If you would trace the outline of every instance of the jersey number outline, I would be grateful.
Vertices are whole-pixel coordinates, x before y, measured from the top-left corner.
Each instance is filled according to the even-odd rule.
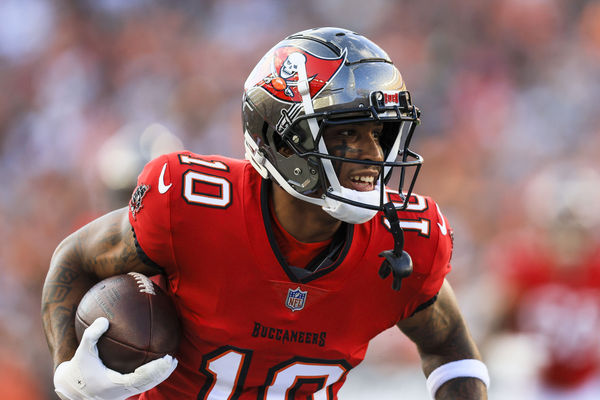
[[[416,231],[419,236],[428,237],[430,236],[430,229],[431,221],[427,218],[419,218],[415,220],[405,219],[399,219],[400,225],[403,230]],[[430,207],[427,201],[423,196],[413,193],[410,200],[415,200],[413,201],[409,201],[405,211],[411,211],[421,213],[425,211]],[[388,200],[393,202],[396,206],[400,206],[403,201],[396,191],[386,190]],[[390,230],[390,226],[389,222],[385,216],[382,216],[382,222],[388,230]],[[441,217],[441,213],[438,206],[438,211]]]
[[[343,379],[352,367],[344,360],[336,360],[332,361],[299,357],[295,357],[287,361],[277,365],[269,370],[265,383],[260,389],[258,395],[257,400],[281,400],[294,399],[296,392],[304,384],[316,384],[318,388],[311,396],[313,400],[333,400],[333,385]],[[196,399],[203,400],[236,400],[241,396],[253,353],[252,351],[227,345],[203,356],[200,372],[205,375],[207,379]]]
[[[183,173],[182,196],[187,203],[201,206],[226,209],[232,204],[232,197],[231,182],[222,176],[199,172],[195,170],[189,169]],[[229,166],[221,161],[209,161],[180,153],[179,158],[181,164],[194,165],[199,165],[207,168],[226,172],[230,171]]]

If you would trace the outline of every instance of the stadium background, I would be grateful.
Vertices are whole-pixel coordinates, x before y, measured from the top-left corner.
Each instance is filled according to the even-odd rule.
[[[193,1],[113,0],[1,0],[0,9],[0,277],[0,392],[5,399],[52,399],[51,365],[40,321],[41,289],[53,248],[70,232],[103,213],[126,204],[138,172],[146,161],[159,154],[184,147],[199,153],[244,157],[240,115],[241,90],[246,76],[269,47],[288,34],[316,26],[341,26],[362,33],[386,49],[402,73],[424,120],[412,145],[426,160],[416,191],[434,196],[456,230],[456,246],[450,279],[493,376],[491,399],[525,399],[535,383],[534,372],[540,356],[528,338],[496,330],[503,297],[491,270],[493,245],[528,224],[551,224],[553,216],[527,188],[538,171],[562,163],[599,169],[600,139],[600,3],[593,0],[433,0],[429,1],[353,0],[247,0]],[[370,348],[366,362],[350,375],[340,399],[427,398],[414,347],[396,332],[388,331],[379,336]]]

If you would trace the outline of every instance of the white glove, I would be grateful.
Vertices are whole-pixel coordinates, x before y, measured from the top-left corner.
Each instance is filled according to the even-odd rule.
[[[62,400],[123,400],[146,391],[161,383],[173,372],[177,365],[177,360],[169,355],[149,362],[137,368],[134,372],[126,374],[119,373],[106,367],[98,356],[97,341],[108,328],[109,324],[107,318],[102,317],[95,320],[83,333],[80,344],[71,360],[61,363],[57,368],[54,375],[55,391]]]

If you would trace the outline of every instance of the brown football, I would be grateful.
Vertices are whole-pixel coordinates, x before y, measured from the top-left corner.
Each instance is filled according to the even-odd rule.
[[[160,286],[144,275],[133,272],[128,274],[119,275],[108,278],[94,285],[84,296],[78,306],[75,319],[75,328],[78,341],[80,340],[84,330],[98,317],[106,317],[109,322],[109,328],[100,338],[98,342],[99,356],[107,367],[122,373],[133,372],[138,366],[167,354],[174,355],[178,348],[180,337],[180,327],[176,310],[170,298]]]

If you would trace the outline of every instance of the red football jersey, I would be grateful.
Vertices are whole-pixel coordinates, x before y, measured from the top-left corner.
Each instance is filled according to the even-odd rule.
[[[598,333],[600,329],[600,249],[572,261],[570,265],[560,265],[556,258],[538,236],[523,235],[508,243],[500,245],[493,261],[494,269],[503,284],[509,287],[513,297],[508,314],[509,329],[532,335],[547,351],[540,373],[542,382],[547,385],[556,387],[573,388],[583,384],[589,379],[600,372],[600,337]]]
[[[383,259],[377,254],[394,246],[382,212],[365,224],[348,226],[345,243],[333,264],[301,279],[296,276],[278,250],[269,220],[268,201],[268,180],[263,180],[249,162],[217,156],[203,156],[182,152],[162,156],[150,162],[139,176],[138,185],[130,204],[130,220],[140,246],[149,258],[163,268],[182,323],[183,337],[177,357],[179,364],[174,373],[163,383],[142,395],[140,399],[292,399],[296,398],[335,399],[349,371],[363,360],[370,339],[414,312],[418,306],[430,300],[437,294],[450,267],[452,243],[447,222],[431,198],[414,195],[407,210],[399,214],[405,233],[405,249],[413,259],[414,271],[410,277],[403,279],[401,291],[391,290],[391,276],[384,281],[377,274]]]

